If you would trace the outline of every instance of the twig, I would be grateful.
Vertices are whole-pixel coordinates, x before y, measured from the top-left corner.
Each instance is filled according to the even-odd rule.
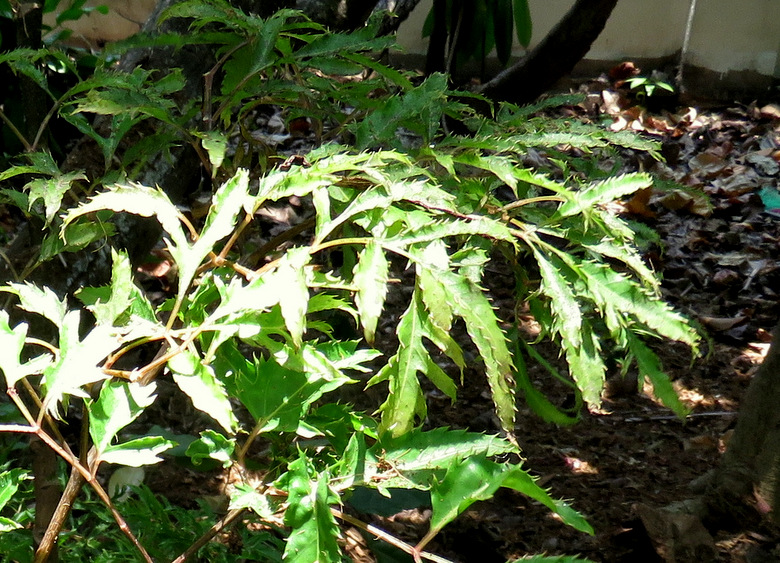
[[[0,118],[12,132],[22,144],[24,147],[26,152],[32,152],[33,149],[32,146],[22,133],[19,130],[10,120],[3,111],[0,105]]]
[[[120,529],[133,544],[147,563],[154,563],[150,556],[132,532],[123,517],[117,510],[106,491],[92,475],[87,467],[80,462],[74,455],[63,448],[37,424],[27,408],[21,400],[16,389],[12,387],[7,390],[7,393],[28,422],[29,428],[20,427],[19,432],[33,433],[81,474],[81,475],[90,485],[104,504],[108,507],[113,517]]]
[[[336,517],[369,533],[412,556],[417,562],[421,559],[426,559],[435,563],[453,563],[452,561],[437,555],[427,552],[419,550],[412,546],[375,526],[363,522],[332,507],[330,512]]]
[[[719,411],[715,412],[711,412],[693,413],[689,414],[683,419],[675,415],[662,415],[625,417],[622,422],[642,422],[651,421],[674,420],[685,420],[689,418],[710,417],[722,417],[737,416],[739,412],[731,411]]]
[[[192,556],[196,554],[198,550],[207,544],[211,539],[237,519],[241,515],[245,512],[246,508],[237,508],[229,511],[222,519],[215,523],[212,527],[185,550],[182,554],[172,561],[172,563],[182,563]]]
[[[68,481],[48,526],[35,554],[34,563],[42,563],[48,560],[50,554],[63,527],[75,499],[86,480],[74,466],[71,470],[70,476]]]

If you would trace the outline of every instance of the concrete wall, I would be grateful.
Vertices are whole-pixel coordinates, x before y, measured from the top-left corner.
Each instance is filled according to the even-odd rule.
[[[780,46],[780,2],[773,0],[698,0],[693,18],[687,56],[688,62],[719,72],[734,70],[752,70],[775,76],[778,66],[778,50]],[[620,60],[626,58],[654,59],[670,56],[682,49],[691,0],[619,0],[604,30],[586,57],[595,60]],[[574,0],[529,0],[534,28],[531,47],[535,45],[560,19],[573,4]],[[420,35],[425,15],[433,0],[423,0],[409,21],[405,22],[399,32],[399,41],[409,53],[424,53],[427,45]],[[515,53],[522,56],[523,48],[517,48]]]
[[[713,80],[734,83],[734,87],[756,78],[767,87],[776,79],[780,79],[780,0],[697,0],[685,60],[693,69],[693,73],[704,87]],[[585,58],[594,61],[619,61],[629,59],[668,59],[682,50],[686,33],[686,24],[692,0],[619,0],[604,31]],[[92,43],[115,39],[136,31],[156,0],[94,0],[94,3],[110,5],[113,15],[103,16],[98,13],[73,23],[76,37]],[[531,47],[542,38],[571,6],[575,0],[529,0],[534,28]],[[433,0],[422,0],[410,19],[399,29],[399,42],[408,54],[424,54],[427,44],[421,36],[422,24]],[[523,49],[518,47],[514,53],[521,57]]]

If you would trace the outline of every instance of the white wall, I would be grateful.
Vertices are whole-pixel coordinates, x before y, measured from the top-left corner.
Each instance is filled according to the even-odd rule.
[[[780,78],[780,0],[698,0],[692,26],[686,62],[722,73],[732,70],[749,70]],[[628,58],[657,58],[672,55],[682,48],[691,0],[619,0],[604,31],[595,43],[586,58],[593,60],[620,60]],[[93,42],[120,38],[136,31],[156,0],[90,0],[93,5],[108,4],[115,16],[95,14],[76,22],[68,22],[76,29],[74,36]],[[575,0],[529,0],[534,28],[532,45],[539,41],[570,7]],[[407,53],[420,54],[426,51],[426,42],[421,36],[421,28],[433,0],[422,0],[410,19],[399,30],[399,41]],[[520,55],[524,52],[518,47],[516,54]]]
[[[733,70],[754,70],[763,74],[779,76],[776,71],[780,46],[780,0],[698,0],[691,28],[691,35],[686,59],[688,63],[708,68],[717,72]],[[626,58],[658,58],[671,55],[682,49],[691,0],[619,0],[604,30],[585,58],[593,60],[620,60]],[[534,28],[531,47],[543,37],[573,4],[575,0],[529,0]],[[420,36],[423,22],[433,0],[423,0],[399,32],[399,41],[407,53],[425,53],[426,43]],[[521,55],[524,51],[518,47],[516,54]]]

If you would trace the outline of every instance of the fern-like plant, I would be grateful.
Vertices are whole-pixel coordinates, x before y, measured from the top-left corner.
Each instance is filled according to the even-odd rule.
[[[166,44],[211,43],[219,49],[223,81],[210,84],[214,109],[200,130],[190,120],[194,105],[174,103],[178,73],[152,84],[148,71],[102,71],[73,90],[65,106],[72,116],[93,113],[111,116],[114,133],[98,142],[109,167],[118,162],[119,138],[143,118],[161,122],[169,134],[154,138],[161,152],[178,142],[193,143],[213,178],[221,180],[202,222],[192,223],[161,189],[132,180],[132,167],[110,170],[94,196],[57,214],[70,185],[84,180],[79,173],[63,174],[46,154],[32,154],[30,164],[5,171],[0,180],[27,173],[36,176],[16,202],[41,216],[57,241],[41,259],[80,248],[105,232],[106,216],[119,212],[154,218],[163,229],[166,250],[179,275],[170,299],[155,304],[134,281],[129,259],[122,250],[111,250],[113,268],[109,286],[81,289],[76,295],[91,315],[46,288],[16,281],[0,288],[17,299],[19,308],[49,320],[58,335],[49,343],[28,336],[28,327],[0,311],[0,369],[22,418],[1,431],[35,434],[69,463],[94,490],[145,561],[153,557],[115,507],[96,475],[105,463],[138,467],[158,463],[182,438],[138,427],[137,418],[156,404],[158,378],[168,376],[204,417],[198,432],[182,450],[194,465],[209,459],[246,477],[230,494],[228,515],[181,556],[196,549],[247,510],[284,535],[284,557],[297,561],[342,561],[339,521],[362,525],[339,508],[343,498],[360,486],[391,495],[396,488],[428,491],[432,508],[430,532],[414,546],[387,538],[418,559],[442,560],[424,550],[434,535],[475,501],[490,498],[500,486],[517,490],[544,504],[577,530],[593,532],[582,516],[538,486],[521,465],[515,429],[517,387],[538,413],[560,424],[572,421],[531,386],[524,362],[542,360],[532,345],[505,327],[482,286],[486,265],[501,251],[519,277],[517,301],[527,301],[545,337],[559,344],[577,393],[589,406],[598,407],[606,370],[602,350],[624,354],[674,412],[685,412],[645,339],[663,337],[696,345],[696,332],[660,299],[658,282],[635,248],[635,232],[605,205],[651,184],[643,173],[597,181],[558,181],[520,164],[528,148],[574,146],[587,150],[618,144],[655,151],[654,145],[587,126],[565,129],[560,122],[530,118],[530,110],[503,105],[495,118],[480,117],[452,98],[443,75],[433,75],[415,87],[408,78],[371,60],[366,53],[380,44],[367,31],[335,36],[287,11],[265,21],[227,8],[217,0],[188,0],[175,5],[166,17],[194,17],[193,35],[158,38]],[[269,158],[254,174],[241,166],[241,151],[229,147],[258,103],[256,98],[301,112],[320,124],[320,138],[352,138],[355,146],[327,143],[281,166]],[[462,322],[479,358],[502,431],[495,435],[427,427],[426,385],[456,401],[467,357],[452,328]],[[249,262],[241,238],[262,209],[293,196],[311,203],[308,239],[284,236],[267,246],[268,262]],[[393,282],[393,263],[409,269],[409,298],[396,324],[397,344],[384,355],[374,348]],[[369,99],[360,85],[340,88],[322,72],[337,70],[357,66],[377,72],[385,90]],[[376,417],[341,402],[342,389],[361,380],[382,390]],[[55,432],[61,418],[80,403],[84,408],[81,457]],[[354,319],[359,331],[350,340],[337,337],[331,320],[340,314]],[[247,477],[257,451],[272,451],[257,481]],[[448,134],[441,124],[453,115],[471,129],[468,135]],[[127,367],[127,358],[144,347],[152,359]],[[338,248],[344,256],[342,267],[330,266],[326,255]],[[317,87],[328,84],[334,97],[315,102]],[[20,396],[20,390],[34,398],[35,411]],[[18,484],[20,474],[5,471],[5,479]],[[84,118],[81,129],[100,137]],[[439,357],[446,357],[454,370],[443,369]],[[495,195],[508,188],[510,202]]]

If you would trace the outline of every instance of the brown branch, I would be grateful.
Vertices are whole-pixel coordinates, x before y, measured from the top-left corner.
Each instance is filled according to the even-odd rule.
[[[211,528],[186,549],[182,554],[172,561],[172,563],[182,563],[197,553],[197,551],[208,543],[215,536],[236,520],[240,516],[245,512],[245,508],[231,510],[220,520],[214,524]]]

